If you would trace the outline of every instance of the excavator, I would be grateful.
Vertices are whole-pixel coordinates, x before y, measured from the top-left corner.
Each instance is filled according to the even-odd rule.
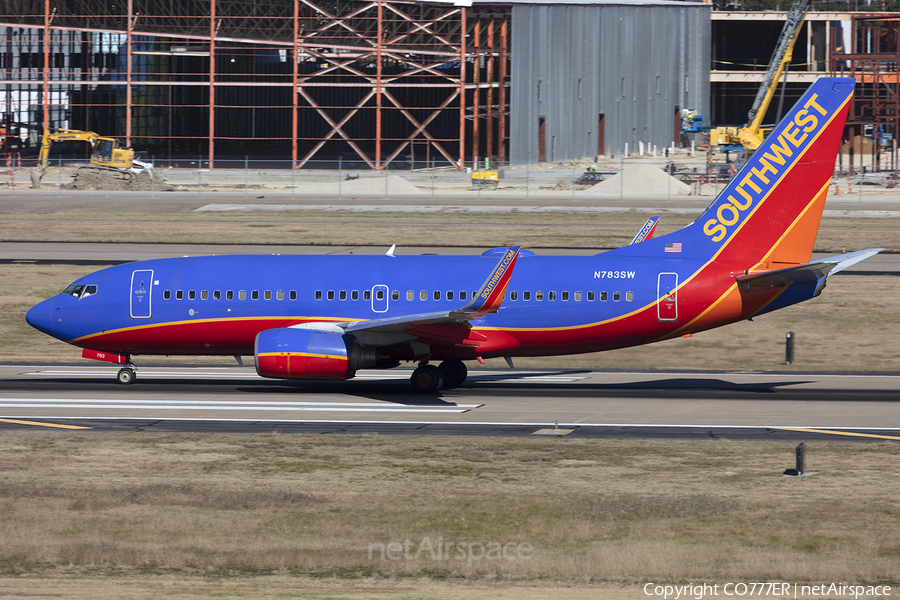
[[[135,159],[135,154],[132,148],[123,147],[116,138],[103,137],[93,132],[76,130],[62,129],[52,131],[46,128],[43,133],[42,140],[39,152],[37,169],[32,172],[32,180],[35,184],[39,184],[40,180],[46,171],[50,149],[53,143],[65,141],[84,141],[89,143],[92,149],[90,165],[80,168],[79,172],[86,170],[107,173],[111,176],[124,181],[130,181],[138,176],[146,176],[153,177],[153,168],[151,164]]]
[[[719,145],[743,147],[747,151],[756,150],[762,142],[767,131],[762,128],[762,122],[773,96],[781,76],[791,61],[793,48],[810,6],[810,0],[795,0],[786,16],[786,20],[768,68],[749,112],[747,125],[743,127],[719,127],[710,130],[710,146]]]

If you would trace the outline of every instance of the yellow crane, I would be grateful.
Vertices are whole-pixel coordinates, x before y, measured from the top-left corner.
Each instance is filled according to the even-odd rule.
[[[786,16],[786,20],[765,76],[761,84],[748,115],[748,123],[743,127],[720,127],[710,130],[710,145],[739,145],[748,150],[755,150],[762,142],[767,131],[762,129],[762,122],[781,77],[791,60],[793,48],[810,6],[810,0],[795,0]]]
[[[41,178],[46,171],[50,149],[53,143],[65,141],[83,141],[89,143],[92,149],[90,161],[90,166],[80,168],[107,172],[119,179],[130,180],[139,175],[153,176],[153,168],[151,164],[135,159],[135,154],[132,148],[123,147],[116,138],[102,137],[96,133],[88,131],[62,129],[54,131],[44,129],[42,140],[38,156],[37,170],[33,172],[32,178],[35,183],[39,183]]]

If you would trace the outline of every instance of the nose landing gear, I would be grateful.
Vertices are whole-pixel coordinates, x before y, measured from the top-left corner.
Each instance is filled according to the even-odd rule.
[[[120,384],[128,385],[133,383],[136,378],[136,369],[133,364],[129,363],[126,366],[120,369],[117,374],[117,379]]]

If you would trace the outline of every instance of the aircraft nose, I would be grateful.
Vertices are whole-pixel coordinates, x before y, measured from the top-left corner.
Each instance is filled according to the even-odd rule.
[[[48,299],[39,303],[30,309],[26,314],[26,320],[29,325],[42,332],[47,334],[52,335],[52,300]]]

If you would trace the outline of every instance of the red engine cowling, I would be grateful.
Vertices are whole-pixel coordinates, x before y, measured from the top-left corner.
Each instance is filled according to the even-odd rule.
[[[298,328],[280,328],[262,331],[257,336],[255,342],[255,359],[257,373],[263,377],[282,379],[335,380],[351,378],[358,369],[374,366],[377,361],[375,349],[360,346],[350,337],[337,332],[329,332]]]

